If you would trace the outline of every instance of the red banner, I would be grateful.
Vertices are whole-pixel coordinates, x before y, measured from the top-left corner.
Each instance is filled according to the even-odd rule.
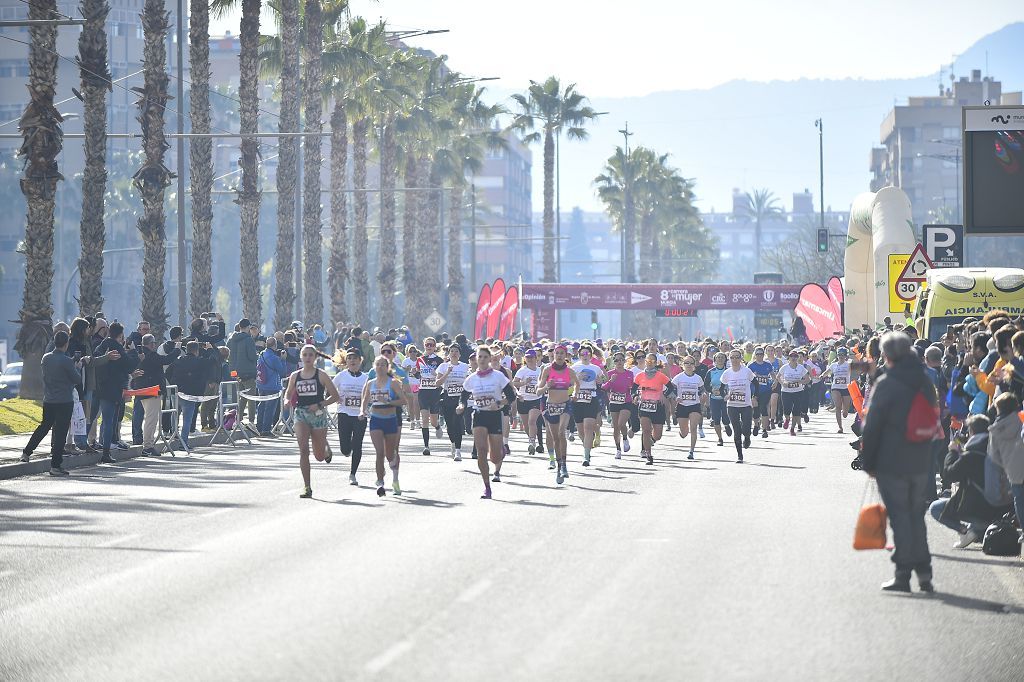
[[[506,291],[506,287],[503,279],[499,277],[495,281],[491,288],[490,301],[488,312],[485,335],[488,339],[497,336],[501,311]]]
[[[519,296],[517,286],[511,286],[506,293],[501,311],[498,332],[498,338],[504,340],[510,337],[516,325],[516,319],[519,309]]]
[[[801,290],[800,296],[794,313],[803,319],[808,337],[811,341],[817,341],[833,338],[836,332],[842,333],[843,329],[840,312],[827,291],[818,284],[806,284]]]
[[[491,288],[489,284],[485,283],[482,288],[479,295],[474,328],[474,339],[482,338],[487,323],[487,319],[490,303],[490,298]]]
[[[839,312],[839,318],[840,326],[845,329],[844,294],[842,280],[838,277],[833,276],[829,280],[826,287],[833,304],[834,309]]]

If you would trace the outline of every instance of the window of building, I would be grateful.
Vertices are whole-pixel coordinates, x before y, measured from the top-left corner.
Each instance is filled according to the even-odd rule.
[[[961,132],[960,128],[954,127],[944,127],[942,130],[942,135],[943,139],[950,140],[959,139],[961,136]]]

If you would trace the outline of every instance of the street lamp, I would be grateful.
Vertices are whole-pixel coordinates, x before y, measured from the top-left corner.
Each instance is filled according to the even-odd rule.
[[[958,222],[962,221],[961,211],[960,190],[960,171],[961,151],[959,143],[938,140],[930,140],[931,142],[947,144],[955,148],[955,154],[935,154],[917,153],[916,158],[930,158],[940,160],[946,162],[953,162],[955,165],[956,212],[956,218]]]

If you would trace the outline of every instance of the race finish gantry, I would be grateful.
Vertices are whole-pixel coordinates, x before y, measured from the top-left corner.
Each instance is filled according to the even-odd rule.
[[[648,283],[604,284],[559,284],[522,282],[521,287],[521,309],[532,311],[531,335],[533,339],[556,338],[557,311],[574,309],[636,311],[661,311],[669,317],[688,317],[700,311],[720,310],[791,311],[797,304],[802,286],[794,284],[672,284]]]

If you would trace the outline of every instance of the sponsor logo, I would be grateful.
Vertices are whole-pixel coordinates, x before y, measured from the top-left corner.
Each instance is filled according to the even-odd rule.
[[[521,295],[524,302],[531,301],[542,301],[546,300],[547,296],[542,293],[525,293]]]
[[[549,306],[555,304],[555,298],[553,294],[549,295],[548,294],[547,301]]]
[[[613,293],[605,294],[604,300],[606,304],[611,305],[623,305],[627,303],[625,296],[620,294]]]
[[[630,303],[633,305],[646,301],[651,300],[651,297],[646,295],[630,291]]]
[[[990,120],[990,122],[995,123],[1000,123],[1004,125],[1008,124],[1010,122],[1010,118],[1008,116],[999,115],[993,116]]]
[[[673,290],[661,290],[660,295],[660,299],[662,303],[684,303],[688,306],[701,301],[703,297],[703,292],[693,292],[686,289],[677,289]]]
[[[711,305],[727,305],[727,298],[725,294],[721,293],[717,293],[711,297]]]
[[[765,302],[772,302],[775,298],[775,291],[771,290],[765,290],[763,293],[763,298]]]
[[[582,292],[579,297],[581,305],[586,305],[593,297],[589,295],[585,292]]]
[[[780,294],[780,301],[786,302],[791,301],[795,301],[799,299],[799,294],[794,292],[795,293],[788,293],[784,292]]]
[[[812,311],[826,318],[831,321],[835,322],[835,314],[831,311],[823,308],[809,301],[801,301],[800,306]]]
[[[752,293],[734,293],[732,296],[732,303],[749,303],[756,298],[756,295]]]

